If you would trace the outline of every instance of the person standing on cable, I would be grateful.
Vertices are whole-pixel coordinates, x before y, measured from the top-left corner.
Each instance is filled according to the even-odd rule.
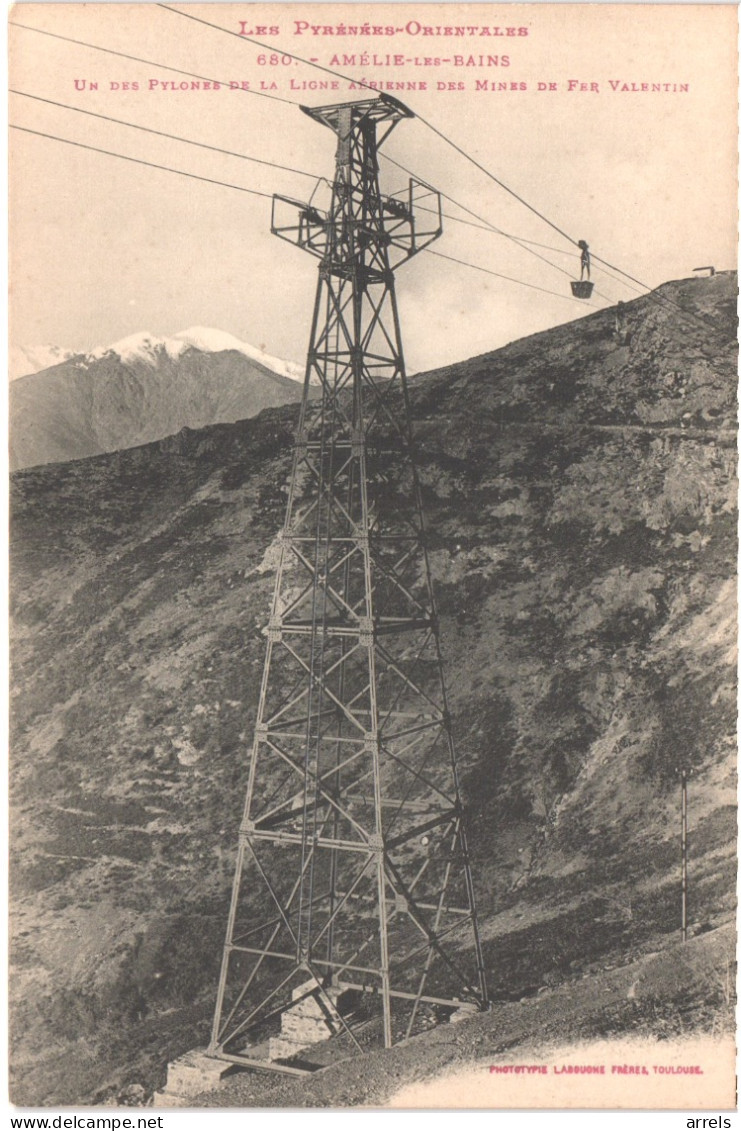
[[[589,250],[587,242],[583,240],[578,241],[578,246],[581,250],[581,280],[585,278],[590,279],[590,271],[591,263]]]

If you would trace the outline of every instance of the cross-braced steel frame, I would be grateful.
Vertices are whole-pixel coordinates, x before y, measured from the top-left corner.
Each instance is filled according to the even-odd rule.
[[[304,111],[337,134],[336,170],[328,212],[281,197],[274,198],[272,230],[320,259],[304,389],[272,607],[267,628],[267,645],[210,1054],[251,1064],[250,1048],[264,1038],[299,986],[330,1004],[329,987],[346,987],[373,995],[381,1007],[385,1046],[414,1031],[424,1011],[468,1001],[483,1009],[487,997],[453,741],[443,677],[419,483],[415,465],[393,271],[441,233],[439,195],[414,179],[403,197],[380,194],[376,150],[398,122],[412,113],[396,100],[384,96]]]

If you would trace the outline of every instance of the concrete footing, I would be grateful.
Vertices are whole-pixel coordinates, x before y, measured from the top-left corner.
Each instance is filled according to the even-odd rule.
[[[279,1035],[269,1039],[269,1060],[283,1060],[291,1058],[312,1045],[327,1040],[341,1029],[340,1012],[343,994],[348,993],[341,987],[330,987],[321,992],[313,979],[293,989],[292,998],[296,1004],[289,1006],[281,1016],[281,1029]]]
[[[233,1066],[221,1060],[208,1056],[202,1047],[190,1051],[168,1064],[166,1085],[162,1091],[153,1094],[153,1107],[165,1108],[188,1107],[193,1096],[216,1088],[225,1075],[233,1070]]]

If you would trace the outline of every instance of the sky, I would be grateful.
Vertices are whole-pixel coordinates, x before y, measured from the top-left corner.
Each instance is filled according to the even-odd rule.
[[[528,245],[458,222],[471,216],[445,200],[444,231],[434,250],[519,281],[515,283],[424,252],[397,272],[397,285],[407,366],[413,372],[460,360],[589,312],[590,307],[570,298],[569,279],[578,276],[578,256],[571,240],[587,239],[593,252],[651,287],[709,264],[720,270],[736,266],[736,9],[734,5],[406,5],[187,5],[187,12],[228,29],[229,35],[152,4],[21,4],[11,11],[11,32],[11,89],[231,151],[230,157],[12,93],[9,120],[17,126],[264,193],[263,198],[11,129],[11,345],[55,344],[83,352],[142,331],[165,337],[194,325],[217,327],[282,358],[303,362],[318,271],[316,260],[270,235],[270,193],[308,199],[319,177],[331,177],[335,160],[332,134],[302,114],[297,104],[318,105],[367,97],[363,89],[311,89],[331,77],[280,52],[311,58],[352,78],[428,84],[426,88],[392,92],[569,237],[554,230],[418,119],[401,122],[382,150],[433,186]],[[595,262],[596,306],[637,296],[627,283],[604,273]],[[188,80],[154,62],[222,81],[221,90],[171,90],[162,84]],[[320,30],[365,23],[395,30],[393,35],[330,35]],[[396,192],[407,178],[395,165],[381,161],[382,189]],[[41,29],[147,60],[140,63],[26,29]],[[263,52],[237,33],[259,27],[273,52]],[[239,153],[293,167],[308,176],[246,161]],[[466,27],[464,36],[445,35],[445,26]]]

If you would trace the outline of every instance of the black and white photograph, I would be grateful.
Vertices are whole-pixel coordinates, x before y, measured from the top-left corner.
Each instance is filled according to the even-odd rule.
[[[15,1109],[145,1109],[141,1119],[194,1109],[436,1109],[732,1112],[735,1108],[737,745],[737,6],[730,4],[27,3],[10,8],[10,337],[9,1091]]]

